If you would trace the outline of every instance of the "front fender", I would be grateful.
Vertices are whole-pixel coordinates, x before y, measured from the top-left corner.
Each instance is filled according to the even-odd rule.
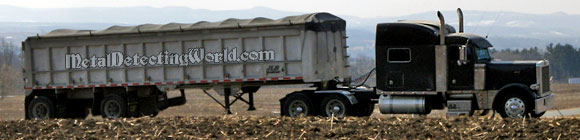
[[[498,95],[502,93],[502,91],[508,90],[514,88],[518,88],[522,90],[526,91],[526,93],[528,93],[530,97],[533,97],[531,98],[535,99],[539,97],[535,94],[534,93],[531,88],[523,84],[519,83],[512,83],[507,85],[506,85],[498,90]]]
[[[493,99],[493,105],[494,109],[495,107],[499,101],[498,99],[499,99],[513,90],[518,91],[523,91],[530,99],[532,103],[533,101],[533,100],[538,98],[537,95],[532,92],[531,88],[523,84],[519,83],[512,83],[504,86],[498,90],[497,94]]]

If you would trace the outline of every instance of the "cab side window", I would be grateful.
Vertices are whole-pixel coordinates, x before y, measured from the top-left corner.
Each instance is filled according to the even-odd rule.
[[[387,51],[387,62],[392,63],[410,63],[411,61],[411,50],[408,48],[389,48]]]

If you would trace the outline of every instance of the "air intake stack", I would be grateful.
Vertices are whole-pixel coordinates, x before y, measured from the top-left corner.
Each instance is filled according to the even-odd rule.
[[[463,33],[464,31],[463,13],[461,9],[459,8],[458,7],[457,12],[459,20],[459,33]]]

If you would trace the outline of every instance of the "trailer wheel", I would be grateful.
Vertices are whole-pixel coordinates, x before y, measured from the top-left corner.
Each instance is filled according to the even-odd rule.
[[[295,93],[287,96],[287,99],[284,101],[282,110],[282,114],[285,116],[295,117],[308,116],[313,115],[313,106],[311,101],[310,98],[302,93]]]
[[[30,119],[42,119],[55,118],[56,114],[56,108],[53,101],[49,98],[44,96],[39,96],[36,98],[34,98],[28,106],[28,114]]]
[[[361,117],[365,117],[369,116],[373,113],[375,105],[376,104],[370,103],[360,103],[353,105],[354,116]]]
[[[500,115],[504,118],[513,118],[530,117],[529,114],[534,112],[532,112],[532,104],[530,100],[524,96],[520,94],[510,93],[512,94],[509,94],[503,98],[502,99],[497,109],[496,109]]]
[[[118,118],[125,117],[127,114],[127,106],[126,102],[123,97],[120,96],[116,94],[112,94],[103,98],[101,102],[101,113],[103,118]]]
[[[342,96],[333,94],[325,97],[322,101],[320,107],[321,114],[326,117],[330,117],[334,114],[335,117],[343,117],[347,116],[352,115],[352,106],[349,101]]]

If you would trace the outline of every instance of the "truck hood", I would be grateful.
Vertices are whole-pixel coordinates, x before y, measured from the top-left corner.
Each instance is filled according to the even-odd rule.
[[[514,64],[518,65],[516,64],[521,64],[525,65],[527,64],[531,64],[535,65],[536,64],[539,62],[542,62],[539,60],[527,60],[523,61],[493,61],[489,63],[492,64]]]
[[[488,63],[486,67],[486,89],[499,89],[508,84],[515,83],[523,84],[529,87],[531,85],[536,83],[536,64],[541,61],[493,61]]]

